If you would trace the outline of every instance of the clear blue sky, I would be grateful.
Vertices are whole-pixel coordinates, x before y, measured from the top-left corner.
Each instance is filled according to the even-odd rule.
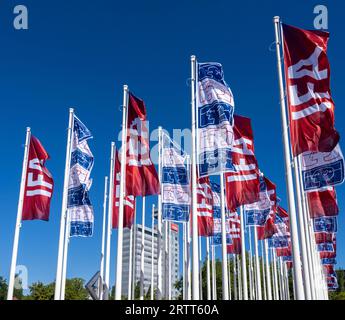
[[[225,0],[153,1],[36,1],[0,1],[0,80],[1,132],[0,239],[0,274],[8,278],[17,205],[26,126],[30,126],[52,157],[47,165],[55,178],[55,189],[49,222],[24,222],[20,238],[18,264],[26,265],[29,270],[29,282],[38,281],[49,282],[55,279],[68,112],[68,107],[75,106],[78,117],[87,125],[95,137],[89,144],[96,158],[92,176],[94,180],[90,196],[95,208],[95,235],[89,239],[72,239],[69,252],[68,277],[78,276],[88,279],[99,269],[101,241],[102,207],[104,176],[108,174],[110,142],[117,139],[121,121],[122,85],[126,82],[134,92],[146,101],[151,130],[160,124],[167,129],[190,127],[190,94],[186,82],[190,75],[190,55],[195,53],[200,61],[216,61],[223,64],[226,80],[234,93],[237,113],[251,118],[255,136],[256,154],[262,171],[277,184],[279,194],[285,207],[286,200],[275,52],[268,50],[274,39],[272,17],[279,14],[286,23],[309,29],[313,28],[315,1],[229,1]],[[329,8],[329,30],[331,34],[329,48],[332,76],[332,91],[336,106],[336,127],[344,138],[344,90],[345,80],[344,51],[345,47],[344,24],[345,5],[340,1],[323,2]],[[345,252],[343,246],[345,238],[344,217],[343,213],[345,190],[342,186],[337,189],[340,209],[338,243],[338,266],[345,267]],[[29,12],[29,31],[16,31],[13,27],[13,7],[18,4],[27,5]],[[115,237],[112,239],[112,283],[115,271]],[[153,197],[147,203],[148,209],[157,198]]]

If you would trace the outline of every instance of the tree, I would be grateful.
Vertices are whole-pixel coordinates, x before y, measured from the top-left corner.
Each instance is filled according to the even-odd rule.
[[[54,300],[55,283],[51,283],[47,285],[44,285],[41,281],[33,283],[30,287],[29,285],[30,294],[27,298],[30,300]]]
[[[6,300],[7,295],[8,287],[6,280],[2,277],[0,277],[0,300]]]
[[[65,299],[68,300],[88,300],[89,296],[88,292],[87,291],[84,286],[85,280],[84,280],[80,278],[71,278],[73,279],[68,279],[66,280]]]

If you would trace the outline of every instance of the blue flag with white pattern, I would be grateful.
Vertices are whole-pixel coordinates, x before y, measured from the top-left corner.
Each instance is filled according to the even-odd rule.
[[[68,205],[67,205],[70,222],[70,236],[91,237],[93,234],[94,219],[93,208],[89,198],[89,192],[92,182],[90,176],[94,163],[94,158],[87,142],[92,136],[92,135],[88,128],[74,115],[74,121],[72,137],[72,144],[70,170],[68,192]]]
[[[189,221],[190,203],[191,198],[190,191],[190,184],[189,171],[187,161],[187,156],[183,150],[178,146],[163,132],[162,161],[162,175],[161,179],[162,193],[162,214],[163,220],[178,222],[185,222]]]
[[[197,138],[198,170],[200,178],[225,172],[234,171],[234,167],[232,161],[232,152],[234,136],[233,130],[234,120],[234,99],[230,87],[225,83],[222,65],[218,63],[198,63],[197,96]]]

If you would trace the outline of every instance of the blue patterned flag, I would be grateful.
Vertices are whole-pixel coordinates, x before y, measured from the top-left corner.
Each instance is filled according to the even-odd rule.
[[[319,217],[321,218],[317,218],[313,219],[314,228],[314,232],[317,233],[324,232],[328,233],[332,233],[337,232],[337,217]]]
[[[232,152],[234,136],[233,130],[234,120],[234,99],[230,87],[225,83],[222,65],[218,63],[198,63],[198,70],[197,95],[197,126],[198,144],[197,148],[198,158],[197,157],[199,174],[200,178],[225,172],[234,171],[234,167],[232,161]]]
[[[94,163],[94,158],[88,145],[87,140],[93,137],[88,128],[74,115],[74,122],[72,138],[72,144],[70,170],[68,193],[68,213],[70,220],[70,236],[90,237],[93,233],[93,227],[94,221],[93,208],[89,198],[89,192],[92,182],[90,178],[91,171]]]
[[[189,220],[190,202],[191,197],[190,194],[190,184],[189,171],[187,162],[187,156],[182,149],[178,146],[163,132],[162,169],[161,185],[162,187],[162,211],[163,220],[175,221],[176,222],[186,222]]]

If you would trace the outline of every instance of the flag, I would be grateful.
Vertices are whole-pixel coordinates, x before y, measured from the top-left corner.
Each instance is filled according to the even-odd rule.
[[[228,222],[229,224],[229,233],[233,244],[227,245],[227,253],[232,254],[241,254],[241,225],[239,213],[235,212],[234,213],[230,213],[228,214],[229,218]]]
[[[213,196],[210,184],[209,178],[198,178],[198,184],[196,189],[197,197],[197,203],[198,225],[198,232],[199,236],[209,237],[213,235],[214,226],[213,215]]]
[[[329,242],[332,243],[333,241],[333,237],[334,239],[335,234],[331,232],[316,232],[318,233],[314,233],[315,239],[316,244]]]
[[[254,138],[250,119],[245,117],[234,115],[234,143],[232,153],[232,158],[235,170],[225,174],[226,186],[226,193],[228,208],[231,212],[235,212],[237,208],[242,205],[249,204],[259,201],[259,193],[260,185],[258,164],[254,152]]]
[[[317,218],[313,219],[314,231],[315,233],[324,232],[331,233],[337,232],[337,218],[335,217],[319,217],[321,218]]]
[[[334,252],[334,248],[332,243],[319,243],[321,244],[317,244],[317,250],[320,252]]]
[[[225,82],[222,65],[218,63],[198,63],[197,100],[197,139],[198,143],[197,147],[198,171],[200,178],[233,170],[232,160],[233,130],[234,98],[230,88]]]
[[[321,263],[324,265],[335,265],[337,263],[335,258],[323,258],[325,259],[321,259]]]
[[[330,152],[304,152],[302,155],[302,167],[301,165],[303,183],[303,187],[305,191],[313,191],[318,190],[324,187],[341,185],[344,181],[344,158],[341,150],[339,144]]]
[[[113,198],[113,211],[112,224],[112,228],[117,229],[118,227],[119,212],[120,190],[120,186],[121,168],[118,153],[116,149],[115,155],[114,178],[115,186],[114,191],[115,189],[115,194]],[[124,198],[124,205],[123,224],[123,228],[131,228],[134,222],[135,208],[135,197],[132,195],[126,195]]]
[[[49,219],[50,205],[54,183],[51,174],[45,166],[45,162],[50,158],[48,154],[40,142],[35,136],[31,136],[29,148],[27,171],[22,215],[22,220],[43,220],[48,221]]]
[[[339,212],[339,208],[338,208],[335,189],[331,187],[327,187],[329,188],[324,188],[320,190],[306,193],[309,207],[310,218],[315,218],[329,216],[337,216]]]
[[[323,152],[329,152],[333,150],[339,141],[339,135],[334,126],[334,103],[331,97],[330,88],[330,68],[327,56],[327,45],[329,37],[329,33],[321,31],[309,31],[283,24],[284,50],[284,56],[286,80],[288,96],[291,142],[294,157],[306,151]]]
[[[90,176],[94,163],[94,158],[88,145],[88,140],[93,137],[88,128],[74,115],[74,121],[72,137],[72,146],[68,192],[67,212],[70,218],[70,236],[75,236],[90,237],[93,233],[93,227],[94,221],[93,208],[89,198],[89,192],[92,182]]]
[[[144,101],[136,97],[131,93],[129,93],[128,115],[127,124],[127,151],[126,174],[126,194],[136,196],[146,196],[160,194],[160,188],[158,176],[155,167],[152,162],[150,157],[149,134],[147,123],[146,107],[145,106]]]
[[[270,238],[277,232],[276,227],[274,221],[275,217],[276,216],[271,213],[268,216],[264,225],[265,226],[256,226],[257,236],[258,234],[258,240],[262,240]]]

